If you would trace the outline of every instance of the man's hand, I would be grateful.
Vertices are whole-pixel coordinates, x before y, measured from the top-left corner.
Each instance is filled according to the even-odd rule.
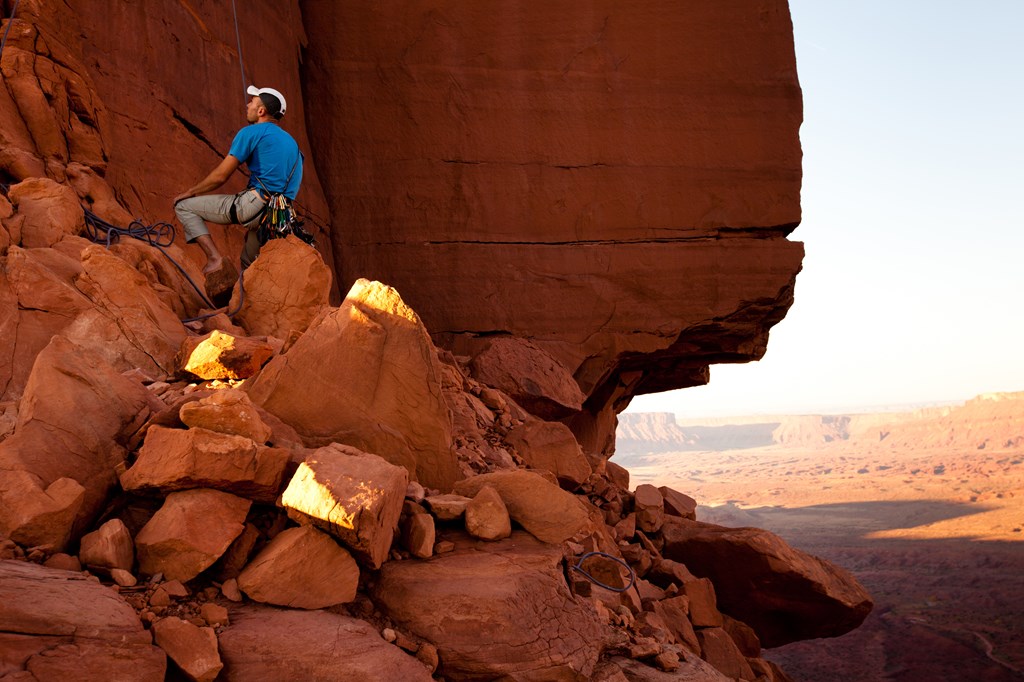
[[[175,197],[174,204],[184,199],[208,192],[218,188],[223,185],[240,164],[239,160],[229,154],[220,163],[209,175],[189,190]]]

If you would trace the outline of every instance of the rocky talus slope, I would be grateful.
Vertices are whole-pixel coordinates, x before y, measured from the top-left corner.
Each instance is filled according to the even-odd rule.
[[[582,450],[566,425],[530,414],[503,388],[484,383],[471,360],[435,347],[418,316],[390,286],[359,279],[339,308],[329,305],[330,278],[318,252],[292,238],[270,242],[244,277],[245,300],[233,323],[223,313],[185,326],[166,302],[175,287],[152,283],[119,254],[73,235],[74,222],[51,246],[8,246],[8,262],[21,253],[37,277],[16,294],[49,304],[58,300],[78,312],[74,322],[53,336],[32,364],[21,400],[5,403],[6,427],[0,447],[0,666],[9,679],[160,679],[172,669],[192,679],[562,679],[787,679],[759,656],[761,647],[849,631],[870,611],[871,600],[850,575],[757,529],[727,529],[694,520],[695,500],[669,488],[630,487],[625,469]],[[520,378],[539,374],[528,352],[503,370]],[[540,392],[555,399],[572,389],[550,374]]]

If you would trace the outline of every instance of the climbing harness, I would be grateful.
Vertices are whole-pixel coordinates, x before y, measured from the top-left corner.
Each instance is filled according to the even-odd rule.
[[[636,575],[633,569],[623,560],[607,553],[594,551],[595,552],[588,552],[579,557],[576,564],[570,566],[570,568],[582,574],[586,579],[602,588],[619,593],[624,593],[636,585]],[[629,575],[629,583],[622,588],[618,588],[604,583],[593,576],[587,570],[582,567],[583,562],[593,556],[598,556],[607,559],[620,565],[628,571]],[[636,595],[640,596],[638,587]]]
[[[6,43],[7,37],[12,25],[20,0],[15,0],[11,12],[7,25],[4,31],[2,39],[0,39],[0,58],[2,58],[3,49]]]
[[[271,239],[282,238],[291,234],[309,245],[314,246],[314,237],[302,229],[303,223],[292,209],[291,200],[282,193],[271,193],[258,176],[252,175],[262,188],[261,195],[266,201],[257,230],[257,237],[261,246]],[[300,150],[299,156],[294,163],[285,184],[287,188],[303,155]]]

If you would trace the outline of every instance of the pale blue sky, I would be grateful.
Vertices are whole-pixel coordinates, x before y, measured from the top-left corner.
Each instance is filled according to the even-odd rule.
[[[635,398],[629,412],[667,411],[686,416],[843,410],[851,407],[962,400],[987,391],[1024,391],[1024,156],[1024,0],[981,0],[971,3],[936,0],[790,0],[805,111],[801,135],[804,155],[803,222],[790,238],[805,242],[804,270],[797,278],[796,301],[787,318],[773,329],[765,358],[760,363],[712,366],[709,386]]]

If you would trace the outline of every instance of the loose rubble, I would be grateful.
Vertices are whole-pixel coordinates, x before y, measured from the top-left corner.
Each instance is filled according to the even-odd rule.
[[[186,328],[173,311],[191,303],[164,301],[179,285],[154,286],[130,264],[146,262],[136,247],[130,258],[77,242],[77,221],[56,231],[42,227],[43,216],[67,213],[66,194],[40,182],[14,192],[34,240],[7,252],[46,285],[55,306],[79,316],[40,347],[0,446],[0,673],[42,680],[107,670],[123,679],[371,679],[593,679],[597,680],[734,679],[783,682],[787,676],[761,657],[761,646],[846,632],[866,617],[871,601],[849,574],[755,529],[725,529],[696,521],[696,502],[681,491],[643,484],[630,491],[627,471],[582,446],[571,428],[556,418],[579,411],[580,395],[567,372],[555,372],[550,386],[536,380],[555,360],[530,343],[496,339],[476,360],[437,349],[419,318],[390,286],[358,280],[340,307],[328,306],[317,252],[295,240],[281,240],[245,274],[255,296],[231,330]],[[117,337],[114,354],[84,340],[84,326]],[[274,291],[295,285],[304,295],[281,302]],[[146,292],[129,302],[118,286]],[[34,249],[66,254],[35,258]],[[96,310],[116,321],[99,325]]]

